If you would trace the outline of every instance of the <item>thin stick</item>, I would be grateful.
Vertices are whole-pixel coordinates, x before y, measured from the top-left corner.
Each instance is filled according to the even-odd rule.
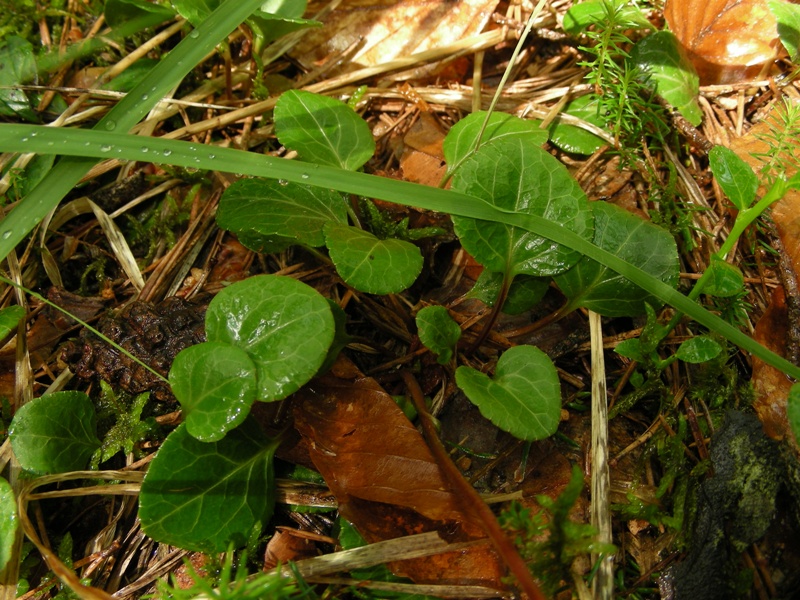
[[[485,532],[504,561],[517,580],[522,590],[530,600],[545,600],[544,594],[539,589],[525,563],[512,543],[500,527],[492,511],[476,491],[463,477],[448,455],[437,434],[432,417],[427,409],[421,388],[409,371],[404,370],[402,374],[404,382],[412,398],[419,415],[424,434],[429,446],[448,481],[455,487],[464,507],[478,517]]]
[[[609,474],[608,439],[608,415],[606,381],[603,351],[603,340],[600,314],[589,310],[589,322],[591,342],[592,380],[592,414],[591,429],[592,433],[591,514],[591,522],[598,532],[598,542],[609,545],[612,541],[609,496],[610,479]],[[600,600],[611,600],[613,596],[613,557],[602,556],[593,558],[602,560],[593,583],[593,598]]]

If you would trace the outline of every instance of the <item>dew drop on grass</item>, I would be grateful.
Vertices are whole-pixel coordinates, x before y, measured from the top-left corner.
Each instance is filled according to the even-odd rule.
[[[278,181],[279,185],[283,186],[287,186],[289,183],[287,180],[283,179],[279,179]]]
[[[166,149],[163,151],[163,155],[166,156],[170,156],[172,153],[172,151],[168,149]]]
[[[210,154],[209,153],[208,158],[212,160],[216,158],[216,155],[214,154]]]
[[[100,151],[103,152],[110,152],[112,148],[111,145],[105,144],[104,144],[100,146]]]
[[[308,173],[302,173],[301,176],[302,179],[306,180],[310,177]]]
[[[27,137],[23,137],[22,139],[21,137],[21,142],[28,142],[29,140],[29,138]]]
[[[144,94],[141,96],[141,100],[143,101],[147,101],[149,99],[149,95],[148,94]]]
[[[10,238],[12,234],[12,232],[11,230],[7,230],[2,233],[2,239],[4,239],[5,240]]]
[[[113,131],[116,127],[116,122],[112,120],[110,120],[106,122],[105,121],[104,128],[109,131]]]
[[[143,146],[140,148],[141,152],[145,153],[149,152],[149,148],[145,146]]]
[[[199,32],[196,30],[194,30],[190,32],[188,37],[195,39],[199,37]]]

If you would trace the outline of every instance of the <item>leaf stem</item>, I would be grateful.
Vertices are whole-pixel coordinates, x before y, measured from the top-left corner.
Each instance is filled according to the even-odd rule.
[[[477,492],[463,477],[449,456],[437,434],[433,418],[427,410],[422,391],[417,381],[407,369],[402,374],[404,382],[418,412],[426,440],[446,478],[461,494],[457,494],[467,511],[479,518],[486,534],[491,540],[495,548],[516,578],[522,590],[530,600],[545,600],[545,597],[534,580],[526,564],[513,544],[502,530],[493,513]]]

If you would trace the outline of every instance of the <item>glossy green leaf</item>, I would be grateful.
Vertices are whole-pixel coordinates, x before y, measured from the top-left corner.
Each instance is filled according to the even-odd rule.
[[[24,469],[40,474],[58,473],[82,469],[86,467],[91,456],[101,444],[96,435],[96,416],[93,404],[85,393],[76,391],[64,391],[46,395],[28,402],[17,410],[9,429],[9,435],[14,453]]]
[[[521,439],[528,440],[542,439],[555,433],[560,419],[561,397],[558,375],[554,365],[544,352],[532,346],[515,346],[506,351],[498,361],[494,379],[470,367],[462,366],[456,370],[456,383],[480,410],[481,414],[498,427]]]
[[[637,337],[632,339],[624,340],[617,344],[614,349],[616,353],[627,358],[641,362],[645,359],[645,358],[642,352],[640,340]]]
[[[709,153],[709,165],[715,178],[725,194],[739,210],[748,209],[755,199],[758,187],[758,178],[748,164],[733,151],[723,146],[718,145],[713,147]]]
[[[788,422],[797,442],[800,442],[800,383],[795,383],[790,389],[790,390],[787,402],[787,414]]]
[[[450,316],[445,306],[428,306],[421,309],[416,316],[416,323],[420,340],[424,346],[437,355],[437,361],[443,365],[449,363],[453,356],[454,350],[461,336],[461,328]]]
[[[744,278],[740,269],[734,265],[727,262],[716,256],[712,255],[710,264],[704,274],[702,293],[722,298],[735,296],[743,291],[744,287]]]
[[[543,217],[579,235],[590,239],[592,235],[592,216],[584,193],[562,164],[543,149],[529,144],[523,137],[516,136],[499,139],[483,146],[478,153],[469,157],[453,178],[452,188],[484,200],[502,210]],[[567,270],[579,260],[580,254],[572,249],[520,228],[501,223],[453,216],[454,228],[463,246],[480,264],[493,271],[513,276],[524,274],[537,276],[552,275]]]
[[[216,342],[205,342],[185,349],[177,355],[170,370],[169,381],[176,398],[180,401],[188,433],[201,441],[208,442],[221,440],[227,432],[241,424],[249,413],[251,405],[256,398],[256,366],[245,351],[232,345]]]
[[[326,373],[334,364],[339,354],[354,339],[346,332],[347,317],[346,313],[337,302],[331,299],[327,299],[334,320],[335,328],[334,338],[328,350],[326,357],[318,371],[319,376]]]
[[[15,331],[21,319],[25,317],[26,312],[23,307],[16,305],[12,305],[0,310],[0,339],[3,339]]]
[[[33,46],[25,39],[15,36],[8,36],[0,48],[0,111],[0,116],[21,118],[28,121],[38,121],[39,117],[33,109],[25,92],[14,88],[26,82],[36,74],[36,66]]]
[[[589,131],[577,126],[561,122],[556,118],[548,129],[551,142],[559,148],[567,152],[586,155],[592,154],[606,143],[603,140]],[[604,119],[598,112],[597,97],[591,94],[577,98],[566,105],[564,109],[565,113],[579,118],[591,124],[604,128],[606,124]]]
[[[271,275],[258,275],[233,284],[219,292],[211,302],[206,313],[206,332],[208,341],[233,345],[245,351],[256,366],[257,382],[257,400],[272,401],[284,398],[298,389],[314,376],[324,361],[334,337],[334,321],[327,300],[311,287],[290,277]]]
[[[688,363],[697,364],[709,361],[719,355],[723,349],[718,342],[708,336],[696,336],[685,341],[681,344],[675,354],[678,359]]]
[[[270,42],[278,39],[289,33],[308,27],[321,26],[320,22],[302,19],[307,4],[306,0],[266,0],[259,10],[249,17],[247,21],[254,33],[254,53],[260,54],[264,46]]]
[[[175,16],[175,11],[168,6],[151,2],[144,0],[106,0],[103,13],[106,21],[111,27],[116,27],[135,19],[140,19],[145,17],[153,20],[153,25],[169,20]]]
[[[361,291],[374,294],[383,294],[398,293],[412,285],[422,270],[423,259],[419,248],[409,242],[395,239],[380,240],[372,234],[355,227],[339,224],[329,223],[325,228],[326,243],[332,260],[339,274],[347,284]]]
[[[196,27],[202,23],[212,12],[220,6],[222,0],[171,0],[172,5],[178,13],[181,16],[194,26]]]
[[[184,423],[167,437],[149,467],[141,486],[139,515],[144,533],[160,542],[199,552],[216,553],[225,551],[231,543],[238,547],[244,546],[255,525],[266,523],[272,515],[275,499],[275,485],[272,459],[279,442],[268,438],[252,419],[248,419],[239,427],[231,431],[220,441],[207,443],[199,441],[189,434]]]
[[[563,21],[563,30],[572,35],[576,35],[593,25],[600,25],[612,21],[609,11],[614,11],[616,15],[613,20],[622,29],[653,29],[653,25],[649,21],[646,16],[638,6],[621,0],[590,0],[573,4],[565,14]]]
[[[631,54],[632,61],[647,78],[654,91],[676,109],[694,126],[699,126],[702,121],[703,114],[697,101],[699,90],[699,77],[685,51],[673,33],[666,31],[659,31],[641,40],[635,45]]]
[[[549,278],[534,277],[526,275],[519,275],[513,279],[502,309],[505,314],[516,315],[529,310],[541,301],[549,287]],[[467,297],[479,299],[488,306],[493,306],[500,293],[504,279],[502,274],[484,269],[472,289],[467,293]]]
[[[266,179],[246,179],[233,183],[222,195],[216,217],[217,223],[221,228],[237,233],[244,232],[271,239],[281,238],[312,247],[319,247],[325,244],[323,228],[327,222],[347,223],[347,212],[345,200],[340,193],[330,189]]]
[[[777,21],[778,36],[782,44],[789,54],[791,60],[796,64],[800,58],[800,6],[780,0],[767,0],[767,4]]]
[[[595,220],[595,231],[594,244],[631,263],[670,286],[677,285],[679,273],[679,257],[674,239],[668,232],[612,204],[596,202],[591,204]],[[658,300],[621,275],[585,256],[572,269],[555,277],[555,282],[567,297],[571,308],[585,307],[605,316],[630,316],[642,313],[646,302],[657,304]]]
[[[375,144],[371,131],[365,121],[352,109],[338,100],[304,91],[290,90],[281,95],[274,110],[274,118],[276,134],[280,142],[288,148],[296,151],[301,159],[310,163],[333,166],[349,170],[357,170],[371,158],[375,150]]]
[[[0,571],[3,571],[12,557],[12,553],[15,543],[16,536],[19,525],[19,520],[17,508],[17,500],[11,486],[6,479],[0,477]]]
[[[479,111],[470,114],[456,123],[449,131],[443,143],[443,153],[450,173],[454,172],[475,149],[476,143],[486,120],[486,111]],[[490,115],[488,122],[481,138],[481,146],[492,140],[510,137],[523,137],[527,143],[536,146],[542,146],[547,140],[547,132],[538,127],[538,121],[524,120],[506,113],[494,112]]]

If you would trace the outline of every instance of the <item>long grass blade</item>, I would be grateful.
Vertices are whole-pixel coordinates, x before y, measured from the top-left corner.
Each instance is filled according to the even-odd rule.
[[[207,54],[263,3],[263,0],[227,0],[183,40],[122,100],[95,126],[94,130],[102,132],[127,132],[140,120]],[[73,154],[59,161],[47,175],[0,223],[0,227],[4,233],[0,237],[0,259],[4,258],[67,194],[96,161],[87,154]],[[53,145],[43,153],[50,154],[59,153]],[[9,151],[25,151],[19,148]]]
[[[169,164],[182,167],[228,172],[246,175],[265,177],[330,188],[346,192],[439,212],[508,224],[528,230],[587,255],[630,280],[665,303],[790,376],[800,380],[800,368],[787,361],[674,289],[634,266],[556,223],[534,215],[525,215],[497,208],[477,198],[452,191],[350,171],[256,154],[229,148],[218,148],[194,143],[89,130],[64,129],[58,130],[40,126],[0,124],[0,151],[51,153],[89,157],[95,159],[110,158]],[[4,242],[17,235],[3,220],[0,224],[0,240]]]

